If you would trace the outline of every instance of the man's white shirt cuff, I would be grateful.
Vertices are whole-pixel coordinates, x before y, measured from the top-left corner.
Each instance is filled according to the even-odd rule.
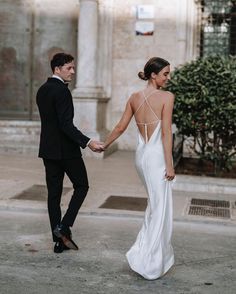
[[[89,145],[92,140],[91,138],[86,145],[87,147]]]

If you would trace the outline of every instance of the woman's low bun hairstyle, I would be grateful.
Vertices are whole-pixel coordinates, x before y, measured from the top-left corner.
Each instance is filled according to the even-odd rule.
[[[140,71],[138,74],[138,77],[143,80],[148,80],[148,79],[145,75],[145,73]]]
[[[150,59],[149,59],[147,63],[146,63],[144,67],[144,71],[138,73],[138,77],[143,80],[148,80],[151,78],[151,74],[153,73],[157,74],[165,67],[169,65],[170,65],[170,63],[164,59],[159,57],[154,57]]]

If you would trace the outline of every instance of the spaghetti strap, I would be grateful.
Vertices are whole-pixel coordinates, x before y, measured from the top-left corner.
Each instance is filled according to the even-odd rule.
[[[158,90],[156,90],[152,91],[148,96],[145,95],[144,90],[142,91],[144,98],[144,99],[140,105],[138,107],[134,113],[134,116],[144,104],[146,102],[148,106],[151,111],[155,116],[158,121],[160,120],[159,118],[154,111],[151,106],[149,102],[148,103],[148,98],[154,93]]]
[[[144,104],[146,102],[147,105],[152,113],[155,115],[156,118],[157,119],[150,122],[140,122],[136,121],[137,126],[138,125],[142,125],[144,128],[144,139],[146,144],[149,141],[148,136],[148,126],[159,122],[160,120],[152,108],[149,102],[148,103],[148,99],[154,92],[158,91],[156,90],[152,91],[148,96],[145,96],[144,90],[142,91],[144,98],[144,99],[140,105],[139,105],[134,114],[135,115]]]
[[[150,104],[146,98],[145,100],[151,111],[155,116],[157,119],[158,121],[159,119],[158,117],[152,108]]]
[[[147,95],[146,97],[144,91],[142,91],[144,98],[143,102],[139,105],[134,114],[134,116],[146,101],[147,103],[147,100],[153,93],[157,91],[157,90],[152,91],[148,96]],[[150,108],[150,105],[149,106]]]

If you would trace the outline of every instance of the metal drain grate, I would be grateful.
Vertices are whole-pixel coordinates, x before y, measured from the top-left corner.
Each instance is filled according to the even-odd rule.
[[[118,196],[109,196],[106,200],[99,208],[113,209],[122,210],[141,211],[145,211],[147,204],[147,199],[145,198],[130,197]]]
[[[47,199],[47,187],[43,185],[34,185],[29,188],[25,190],[13,197],[13,199],[25,200],[29,200],[44,201]],[[65,187],[63,189],[63,195],[67,193],[71,190],[71,188]]]
[[[202,206],[217,207],[228,208],[230,207],[230,203],[229,201],[221,200],[217,200],[203,199],[199,199],[193,198],[191,201],[191,205],[198,205]]]
[[[208,207],[194,206],[190,206],[189,213],[189,215],[208,216],[207,217],[225,218],[230,218],[230,211],[229,209],[219,208]]]

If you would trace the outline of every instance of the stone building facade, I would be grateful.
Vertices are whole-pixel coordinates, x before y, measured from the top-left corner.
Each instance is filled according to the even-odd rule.
[[[49,61],[52,55],[59,51],[69,52],[76,57],[77,71],[75,82],[70,86],[73,94],[75,109],[75,124],[88,135],[102,140],[120,118],[126,102],[131,93],[143,87],[145,82],[138,79],[137,74],[143,67],[146,61],[153,56],[160,56],[170,61],[172,69],[199,56],[199,33],[200,1],[190,0],[115,0],[0,0],[0,142],[0,147],[2,151],[6,150],[20,152],[37,151],[40,124],[35,99],[35,95],[38,88],[51,74],[49,66]],[[135,127],[132,122],[127,131],[118,141],[118,148],[124,150],[134,150],[136,142]]]

